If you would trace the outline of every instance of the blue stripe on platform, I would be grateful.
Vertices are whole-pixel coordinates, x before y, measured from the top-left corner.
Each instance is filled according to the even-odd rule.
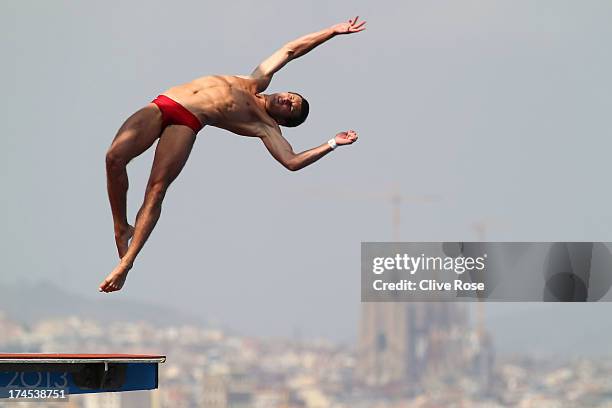
[[[112,389],[84,389],[77,386],[74,381],[72,373],[66,372],[48,372],[43,370],[32,372],[1,371],[2,367],[0,364],[0,388],[4,389],[8,388],[33,389],[64,389],[70,394],[78,394],[108,392],[117,392],[141,390],[149,390],[158,388],[158,367],[157,363],[129,363],[121,365],[126,367],[125,380],[123,384],[120,388]],[[0,395],[0,398],[6,398],[6,396]]]

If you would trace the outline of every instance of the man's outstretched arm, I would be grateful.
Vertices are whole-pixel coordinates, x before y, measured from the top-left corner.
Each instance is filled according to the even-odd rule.
[[[306,35],[286,44],[265,60],[251,73],[251,77],[258,81],[258,92],[265,90],[269,84],[273,75],[290,61],[307,53],[319,45],[337,35],[354,33],[365,30],[365,21],[359,22],[357,17],[346,22],[338,24],[320,31]]]
[[[352,130],[341,132],[327,142],[317,147],[296,154],[287,140],[281,134],[280,128],[267,128],[261,137],[264,144],[273,157],[285,167],[289,170],[296,171],[309,165],[315,162],[336,148],[336,146],[353,144],[358,138],[356,132]]]

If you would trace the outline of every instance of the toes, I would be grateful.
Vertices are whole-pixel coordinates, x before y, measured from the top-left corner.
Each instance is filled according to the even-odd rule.
[[[99,289],[102,292],[109,292],[111,287],[113,286],[112,280],[110,279],[105,279],[100,286]]]
[[[118,284],[118,283],[111,280],[109,282],[108,280],[102,290],[107,293],[114,292],[120,290],[122,285]]]

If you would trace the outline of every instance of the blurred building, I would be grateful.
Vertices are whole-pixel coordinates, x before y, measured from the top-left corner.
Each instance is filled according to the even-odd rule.
[[[369,387],[383,387],[389,392],[394,390],[400,393],[411,393],[426,374],[445,371],[462,364],[462,348],[469,331],[467,307],[461,303],[425,303],[385,302],[364,302],[362,308],[359,341],[359,350],[356,374],[358,381]]]
[[[138,391],[124,392],[120,394],[121,407],[124,408],[140,407],[145,408],[160,408],[161,406],[159,395],[159,389],[149,391]]]
[[[153,390],[151,391],[135,391],[116,393],[100,393],[71,396],[70,400],[79,403],[79,406],[85,408],[160,408],[159,390]]]
[[[219,375],[208,375],[204,377],[202,390],[203,394],[202,403],[202,408],[228,408],[227,393],[227,382],[225,378]]]
[[[21,326],[17,323],[10,320],[1,309],[0,311],[0,345],[4,346],[11,345],[14,341],[22,336],[24,332]]]
[[[84,402],[83,407],[86,408],[122,408],[121,399],[121,393],[101,393],[99,394],[89,394],[82,397]]]
[[[203,389],[202,408],[249,408],[253,406],[255,390],[255,386],[252,379],[246,373],[240,372],[233,372],[229,374],[218,374],[206,375],[203,380]]]

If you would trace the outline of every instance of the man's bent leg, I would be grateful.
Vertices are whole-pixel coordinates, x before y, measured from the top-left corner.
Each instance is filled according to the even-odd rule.
[[[120,259],[124,256],[128,246],[128,241],[134,231],[129,224],[127,220],[127,202],[128,178],[126,168],[128,162],[148,149],[160,135],[162,122],[161,113],[154,104],[150,104],[129,117],[119,130],[106,155],[107,187],[113,218],[116,243]]]
[[[195,132],[186,126],[169,126],[163,132],[157,147],[151,173],[146,190],[143,204],[139,211],[136,221],[134,235],[127,251],[117,267],[107,276],[100,286],[100,291],[109,292],[121,289],[136,257],[150,235],[160,217],[162,202],[169,186],[182,170],[188,158],[196,138]]]

